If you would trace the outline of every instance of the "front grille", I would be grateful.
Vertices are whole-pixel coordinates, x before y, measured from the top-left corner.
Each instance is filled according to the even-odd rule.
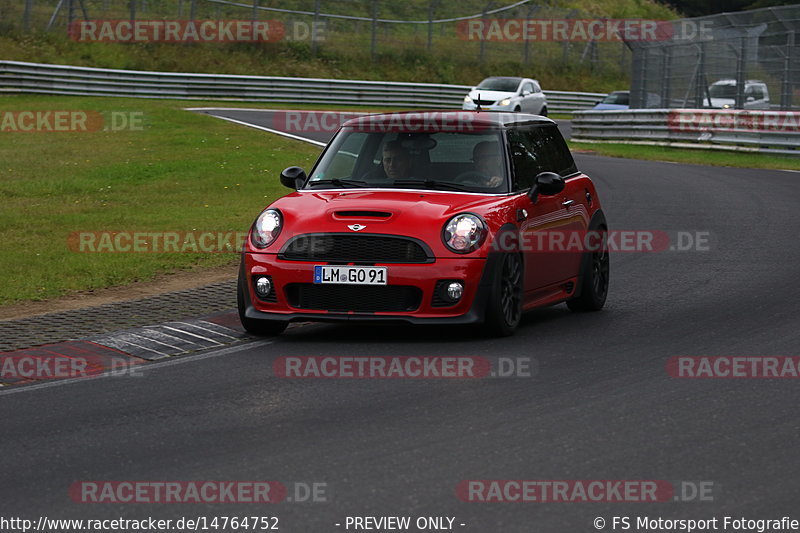
[[[344,312],[348,311],[361,312],[403,312],[414,311],[419,307],[422,293],[420,289],[410,286],[389,285],[379,286],[333,285],[296,283],[287,285],[285,290],[290,306],[301,309],[335,311]]]
[[[475,103],[480,106],[491,106],[495,104],[495,101],[485,100],[476,100]]]
[[[344,234],[308,234],[295,237],[286,244],[279,255],[280,259],[303,261],[370,263],[426,263],[433,262],[432,254],[428,248],[418,240],[406,237],[377,235],[373,234],[362,235]]]

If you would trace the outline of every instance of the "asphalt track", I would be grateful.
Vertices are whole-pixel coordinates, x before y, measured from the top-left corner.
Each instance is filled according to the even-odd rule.
[[[90,379],[0,394],[0,473],[0,516],[67,518],[277,515],[281,532],[344,531],[345,516],[455,516],[455,530],[482,532],[594,532],[593,519],[603,517],[610,532],[613,516],[684,519],[800,517],[800,459],[797,452],[800,422],[796,379],[693,380],[669,378],[664,366],[675,355],[797,355],[800,338],[798,271],[800,176],[791,172],[710,167],[617,159],[577,154],[578,166],[595,179],[611,227],[621,229],[708,231],[712,237],[709,251],[613,254],[612,283],[607,307],[598,314],[572,314],[563,305],[530,313],[514,338],[482,339],[463,329],[313,325],[292,329],[274,341],[261,341],[145,367],[140,377]],[[290,355],[461,355],[532,358],[539,368],[532,378],[453,380],[285,380],[272,375],[275,358]],[[265,505],[137,504],[76,504],[68,497],[67,488],[77,480],[271,480],[327,484],[327,502]],[[652,479],[714,483],[711,501],[644,503],[470,503],[455,498],[456,484],[470,479],[580,480]]]

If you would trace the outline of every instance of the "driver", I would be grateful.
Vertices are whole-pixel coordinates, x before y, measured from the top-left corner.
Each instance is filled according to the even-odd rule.
[[[486,181],[482,186],[489,187],[496,187],[502,184],[503,180],[503,162],[502,155],[498,143],[493,141],[484,141],[475,145],[473,149],[473,161],[477,171],[485,176]]]
[[[382,152],[382,165],[387,178],[391,180],[400,180],[410,177],[412,158],[408,150],[400,142],[396,140],[386,143]]]

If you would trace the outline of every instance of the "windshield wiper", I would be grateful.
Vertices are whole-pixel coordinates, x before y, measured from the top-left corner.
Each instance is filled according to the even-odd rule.
[[[392,183],[395,185],[422,185],[428,188],[441,188],[458,191],[467,192],[473,192],[471,189],[457,184],[432,180],[396,180]]]
[[[314,187],[318,185],[333,185],[339,187],[356,187],[360,188],[367,187],[367,183],[363,181],[357,180],[342,179],[334,178],[335,179],[316,180],[312,181],[307,184],[310,187]]]

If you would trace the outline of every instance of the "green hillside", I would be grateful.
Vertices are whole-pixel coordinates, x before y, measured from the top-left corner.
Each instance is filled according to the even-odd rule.
[[[375,46],[373,51],[373,24],[367,20],[327,19],[323,39],[314,46],[307,40],[269,43],[127,43],[75,42],[67,36],[67,8],[61,9],[50,31],[44,31],[55,9],[56,0],[35,0],[25,29],[24,1],[0,3],[0,59],[126,69],[408,81],[462,84],[473,84],[487,75],[523,75],[538,78],[546,89],[600,91],[617,89],[628,84],[631,52],[621,42],[602,42],[595,45],[584,42],[532,42],[526,43],[469,41],[459,37],[457,23],[417,24],[375,24]],[[488,18],[542,19],[637,18],[662,20],[677,18],[676,12],[652,0],[588,0],[584,2],[562,0],[543,7],[530,3],[492,15]],[[192,0],[136,0],[135,17],[140,20],[189,19],[192,13]],[[428,20],[429,0],[388,1],[377,1],[378,18],[401,20]],[[195,0],[194,19],[250,20],[253,9]],[[83,0],[89,19],[113,20],[130,18],[129,0]],[[489,3],[484,0],[435,1],[434,20],[482,13]],[[323,13],[371,17],[373,3],[369,0],[345,0],[338,2],[319,2]],[[258,20],[279,21],[287,27],[309,27],[314,17],[259,10]],[[260,1],[261,7],[314,11],[315,0]],[[77,0],[74,17],[83,16]],[[490,5],[497,7],[510,4],[510,0]]]

